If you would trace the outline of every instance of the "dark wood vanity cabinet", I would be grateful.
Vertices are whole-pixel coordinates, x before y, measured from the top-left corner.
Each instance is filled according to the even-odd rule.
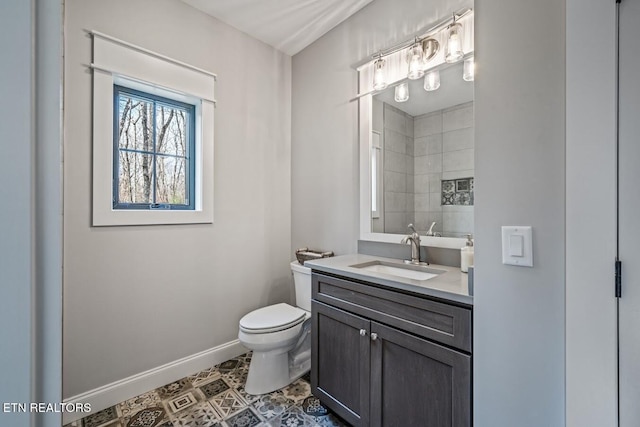
[[[325,404],[353,426],[389,427],[394,426],[471,427],[471,310],[421,297],[313,272],[312,299],[312,367],[311,371],[312,391]],[[438,334],[442,334],[448,342],[444,345],[437,340]]]

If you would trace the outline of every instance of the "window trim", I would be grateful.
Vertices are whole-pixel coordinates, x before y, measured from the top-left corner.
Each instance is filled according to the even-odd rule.
[[[176,100],[125,86],[116,82],[113,86],[113,176],[112,202],[114,210],[154,210],[158,209],[179,210],[194,210],[196,198],[195,184],[196,166],[196,105]],[[137,98],[147,99],[153,102],[154,108],[153,122],[154,126],[153,134],[154,144],[153,152],[146,152],[142,150],[127,150],[133,152],[150,154],[154,160],[154,181],[156,178],[156,158],[163,155],[156,152],[156,121],[155,110],[156,102],[185,109],[188,113],[187,141],[188,147],[186,159],[186,173],[188,185],[186,197],[189,203],[185,204],[155,203],[155,197],[156,187],[154,182],[154,203],[122,203],[118,202],[120,167],[119,156],[120,152],[119,141],[119,117],[120,113],[119,102],[119,96],[122,92]],[[166,155],[170,157],[182,157],[180,156]]]
[[[383,161],[382,136],[380,132],[372,130],[371,139],[370,163],[371,177],[372,182],[371,187],[371,219],[380,219],[382,208],[383,186]]]

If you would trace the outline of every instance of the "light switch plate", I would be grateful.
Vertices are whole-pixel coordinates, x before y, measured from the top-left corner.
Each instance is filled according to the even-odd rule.
[[[502,226],[502,260],[503,264],[519,266],[533,267],[532,234],[532,226]]]

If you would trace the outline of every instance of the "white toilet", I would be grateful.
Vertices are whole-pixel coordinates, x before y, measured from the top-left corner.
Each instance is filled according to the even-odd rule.
[[[295,261],[290,264],[295,283],[296,307],[283,303],[276,304],[255,310],[244,316],[239,323],[239,340],[243,346],[253,351],[252,357],[245,389],[247,393],[255,395],[268,393],[281,388],[292,382],[309,371],[311,360],[310,340],[311,324],[311,270]]]

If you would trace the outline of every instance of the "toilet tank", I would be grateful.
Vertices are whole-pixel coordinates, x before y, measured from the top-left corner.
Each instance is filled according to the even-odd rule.
[[[293,274],[295,287],[296,306],[306,311],[311,312],[311,269],[302,265],[297,261],[293,261],[291,264],[291,269]]]

